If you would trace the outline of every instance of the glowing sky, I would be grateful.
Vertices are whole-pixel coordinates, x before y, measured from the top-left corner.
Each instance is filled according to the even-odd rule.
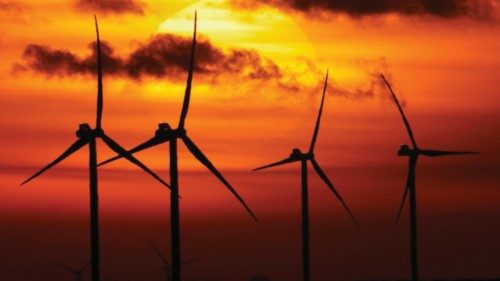
[[[391,228],[405,180],[406,160],[395,156],[400,143],[408,141],[404,127],[377,75],[382,72],[391,79],[422,147],[481,151],[480,156],[421,160],[417,170],[423,278],[491,278],[499,276],[500,195],[499,184],[500,97],[498,91],[500,72],[499,1],[447,1],[448,7],[424,5],[426,1],[412,0],[413,8],[379,4],[375,10],[360,2],[337,6],[335,1],[240,1],[139,1],[131,0],[95,1],[0,1],[0,131],[0,178],[0,216],[7,227],[0,229],[4,252],[0,257],[0,271],[11,280],[31,280],[42,273],[52,280],[64,280],[65,275],[44,264],[47,259],[84,264],[87,254],[87,154],[83,150],[26,187],[19,188],[20,182],[72,143],[79,122],[94,122],[96,86],[90,45],[95,39],[92,14],[96,13],[106,48],[104,129],[128,148],[152,136],[158,121],[177,122],[183,98],[187,59],[183,60],[191,35],[194,10],[198,11],[200,46],[197,56],[198,63],[187,126],[192,137],[234,185],[260,219],[257,226],[230,195],[183,147],[180,152],[181,209],[183,218],[183,249],[187,258],[200,256],[203,260],[185,269],[187,280],[248,280],[252,274],[266,274],[273,280],[297,280],[300,275],[299,166],[259,173],[249,173],[249,169],[287,156],[293,147],[305,149],[309,145],[326,68],[330,69],[330,81],[317,148],[317,158],[357,216],[363,228],[356,230],[330,192],[311,173],[312,269],[314,280],[408,277],[407,213],[398,229]],[[160,281],[161,269],[146,240],[153,239],[168,253],[168,191],[124,161],[100,169],[104,270],[111,280],[138,280],[141,273]],[[137,156],[166,179],[168,158],[166,145]],[[105,159],[113,154],[99,145],[99,159]]]

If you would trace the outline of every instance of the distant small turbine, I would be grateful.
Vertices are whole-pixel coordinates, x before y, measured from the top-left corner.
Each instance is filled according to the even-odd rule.
[[[171,186],[170,203],[171,212],[172,266],[172,279],[175,281],[181,281],[181,262],[180,239],[179,189],[178,186],[178,175],[177,140],[181,139],[194,157],[205,166],[218,178],[243,206],[256,221],[255,216],[243,199],[192,140],[189,137],[184,127],[189,107],[195,61],[196,38],[197,26],[197,16],[195,12],[194,28],[189,69],[182,109],[178,126],[176,129],[172,129],[168,123],[160,123],[155,134],[152,138],[130,150],[128,152],[132,154],[155,146],[167,142],[169,143],[170,161],[170,181]],[[103,165],[123,157],[123,155],[118,155],[99,164]]]
[[[76,280],[77,281],[82,281],[84,280],[83,275],[86,270],[90,264],[90,261],[88,262],[82,267],[78,269],[62,264],[50,261],[52,262],[49,262],[53,265],[62,269],[70,272],[75,276]]]
[[[142,163],[106,134],[102,128],[101,123],[103,107],[103,98],[102,65],[99,32],[97,19],[94,15],[97,40],[96,46],[97,56],[97,76],[98,80],[96,128],[92,129],[89,124],[85,123],[79,125],[79,129],[76,133],[78,140],[74,143],[56,159],[26,180],[20,185],[23,185],[29,182],[65,159],[86,145],[89,145],[90,197],[90,220],[91,254],[91,269],[92,281],[99,281],[100,277],[99,262],[99,232],[98,189],[97,158],[96,139],[101,138],[106,145],[114,151],[142,169],[159,181],[164,185],[168,187],[169,185]]]
[[[172,281],[172,266],[171,264],[165,257],[161,252],[155,245],[155,244],[151,242],[151,246],[152,246],[154,250],[162,261],[164,265],[163,268],[165,270],[166,274],[166,280],[168,281]],[[193,259],[182,262],[181,261],[181,265],[187,265],[195,262],[199,260],[198,257],[197,259]]]
[[[320,123],[328,81],[328,72],[327,70],[320,107],[309,151],[306,153],[301,152],[298,148],[293,148],[291,155],[287,158],[277,162],[254,169],[254,171],[270,168],[271,167],[283,165],[294,162],[301,162],[302,188],[302,227],[303,249],[303,255],[302,259],[303,263],[303,281],[310,281],[309,265],[309,220],[308,197],[308,178],[307,163],[309,160],[317,173],[330,189],[341,203],[351,218],[354,223],[358,226],[356,219],[342,198],[315,159],[314,151],[315,145],[319,130]]]
[[[410,193],[409,203],[410,215],[410,241],[411,263],[411,268],[412,280],[415,281],[419,279],[418,266],[417,243],[417,224],[416,199],[415,178],[416,166],[418,158],[421,155],[429,157],[434,157],[454,155],[479,154],[476,152],[467,152],[447,151],[420,149],[417,145],[410,125],[398,100],[392,89],[390,84],[383,74],[381,77],[386,85],[402,117],[403,122],[406,128],[412,144],[413,148],[410,148],[407,144],[402,144],[398,152],[398,156],[409,156],[409,166],[406,185],[394,225],[395,228],[399,220],[408,192]]]

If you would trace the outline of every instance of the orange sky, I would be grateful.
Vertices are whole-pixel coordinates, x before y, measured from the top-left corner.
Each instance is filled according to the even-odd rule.
[[[207,62],[207,73],[196,73],[187,126],[189,133],[255,211],[262,222],[256,227],[236,201],[183,147],[180,152],[180,181],[187,253],[208,259],[212,252],[216,261],[230,257],[232,268],[224,278],[215,261],[192,266],[191,280],[248,280],[251,274],[261,272],[280,280],[292,280],[295,275],[286,271],[287,263],[299,264],[299,241],[288,238],[278,241],[289,232],[299,239],[299,165],[260,173],[249,173],[249,169],[288,156],[292,147],[308,148],[320,99],[320,88],[326,68],[330,69],[330,82],[317,147],[317,157],[364,227],[356,231],[330,193],[311,172],[311,216],[315,238],[312,254],[317,260],[313,269],[318,280],[369,278],[394,278],[407,276],[407,218],[395,233],[390,227],[404,186],[406,160],[395,156],[400,143],[409,141],[398,113],[374,75],[383,72],[389,76],[402,100],[420,146],[438,149],[481,151],[480,156],[420,160],[417,174],[422,239],[422,275],[429,278],[499,277],[498,241],[500,212],[499,169],[499,124],[500,30],[498,2],[493,0],[489,18],[427,14],[408,15],[397,12],[353,16],[323,7],[308,12],[271,1],[275,6],[241,7],[226,1],[144,1],[126,11],[104,10],[64,1],[0,1],[0,94],[1,161],[0,214],[12,226],[2,234],[13,239],[8,248],[19,253],[10,261],[2,256],[10,274],[18,274],[20,263],[31,262],[36,271],[43,267],[43,259],[86,260],[67,253],[61,245],[28,235],[15,237],[17,231],[38,232],[50,237],[62,234],[48,226],[68,223],[69,231],[81,236],[78,242],[60,242],[85,252],[86,237],[79,232],[88,210],[86,152],[80,152],[24,188],[18,184],[72,143],[79,122],[94,123],[96,82],[92,73],[53,74],[33,71],[22,53],[30,43],[74,53],[80,60],[90,55],[88,44],[94,40],[92,13],[98,14],[102,39],[113,48],[116,56],[124,60],[159,34],[190,37],[193,13],[197,8],[201,38],[229,60],[235,50],[254,53],[259,60],[244,61],[231,72]],[[125,73],[105,74],[105,103],[103,126],[108,133],[128,148],[152,136],[159,120],[176,124],[183,99],[185,70],[161,76],[145,74],[138,80]],[[148,239],[135,228],[141,226],[168,250],[168,191],[124,161],[100,170],[101,201],[105,242],[108,238],[110,250],[121,248],[109,238],[115,233],[128,233],[120,243],[132,243],[132,239]],[[140,159],[167,179],[167,146],[138,154]],[[259,66],[268,71],[274,64],[282,75],[263,78],[248,78]],[[238,250],[219,250],[228,238],[247,252],[249,261],[243,262]],[[99,159],[105,159],[113,154],[99,145]],[[111,275],[117,267],[109,253],[107,264]],[[372,261],[386,250],[390,254],[386,261]],[[61,252],[53,250],[50,257],[39,249],[47,248],[61,247]],[[142,256],[149,254],[147,245],[135,246]],[[334,260],[342,270],[334,270],[324,260]],[[208,230],[214,224],[220,229],[220,238]],[[253,236],[243,236],[241,242],[234,236],[252,230]],[[196,236],[198,232],[208,236],[207,246]],[[470,243],[460,253],[454,243]],[[439,238],[438,231],[449,233],[448,239]],[[30,280],[28,275],[19,274],[16,280]],[[135,1],[119,0],[122,8]],[[71,215],[81,224],[71,227]],[[138,265],[137,271],[148,270],[147,265]],[[328,237],[335,237],[341,243],[333,243]],[[284,248],[293,252],[283,257]],[[11,245],[21,244],[19,252]],[[258,250],[257,241],[266,248]]]

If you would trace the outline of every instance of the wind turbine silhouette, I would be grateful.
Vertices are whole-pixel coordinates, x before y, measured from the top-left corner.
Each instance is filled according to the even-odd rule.
[[[209,169],[229,190],[245,208],[255,220],[257,220],[254,214],[242,198],[211,162],[197,146],[188,136],[185,127],[185,121],[188,111],[190,99],[195,60],[196,39],[197,27],[197,14],[195,11],[194,29],[190,56],[189,69],[183,104],[177,129],[172,129],[168,123],[160,123],[154,137],[128,151],[130,154],[138,152],[169,141],[170,163],[170,184],[171,192],[170,196],[172,243],[172,279],[175,281],[181,281],[181,263],[180,240],[180,225],[179,202],[178,174],[177,139],[181,139],[188,149],[195,158]],[[99,164],[103,165],[123,157],[123,155],[118,155]]]
[[[307,163],[310,161],[314,169],[320,177],[326,184],[345,208],[355,225],[358,226],[357,222],[349,208],[319,165],[315,159],[314,150],[318,134],[327,86],[328,78],[328,71],[327,71],[323,89],[323,93],[315,127],[310,147],[308,152],[304,153],[298,148],[294,148],[289,157],[277,162],[254,169],[253,171],[261,170],[273,167],[287,164],[295,162],[301,162],[302,188],[302,227],[303,249],[303,281],[310,281],[309,264],[309,219],[308,196],[308,178]]]
[[[101,51],[98,24],[97,19],[94,14],[95,25],[97,40],[96,44],[97,58],[97,76],[98,80],[97,91],[97,110],[96,125],[93,130],[88,123],[84,123],[80,124],[76,135],[78,139],[65,151],[53,161],[30,177],[20,185],[26,184],[65,159],[86,145],[89,145],[89,164],[90,196],[90,221],[91,267],[91,275],[93,281],[99,281],[100,277],[99,262],[99,226],[98,203],[98,188],[97,157],[96,140],[100,138],[108,147],[142,169],[164,185],[168,187],[169,185],[141,162],[129,153],[121,146],[104,132],[101,123],[103,107],[103,92]]]
[[[153,242],[150,242],[154,250],[164,264],[163,268],[166,272],[166,280],[168,281],[172,281],[172,266],[171,264],[165,257],[161,252],[155,245]],[[182,262],[181,261],[181,265],[187,265],[195,262],[199,260],[198,257],[197,259],[193,259]]]
[[[83,281],[83,275],[86,269],[87,269],[91,262],[90,261],[85,264],[84,266],[78,269],[71,267],[67,265],[62,264],[51,261],[50,262],[51,264],[62,269],[70,272],[75,276],[76,280],[77,281]]]
[[[448,151],[421,149],[418,147],[411,127],[397,98],[389,82],[382,73],[381,76],[382,79],[388,88],[394,102],[398,108],[412,144],[412,148],[405,144],[402,144],[398,152],[398,156],[409,156],[409,165],[406,185],[394,225],[395,228],[401,215],[404,204],[409,192],[410,226],[410,241],[411,263],[411,270],[412,280],[415,281],[419,279],[418,264],[417,233],[416,189],[415,182],[416,165],[419,156],[435,157],[455,155],[478,154],[477,152],[468,152]]]

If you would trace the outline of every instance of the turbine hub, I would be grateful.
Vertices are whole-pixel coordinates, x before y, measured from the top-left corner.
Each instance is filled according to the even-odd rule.
[[[155,136],[159,138],[169,138],[172,134],[172,129],[168,123],[159,123],[158,126],[158,128],[155,133]]]
[[[84,138],[87,137],[92,136],[92,130],[89,124],[87,123],[82,123],[78,125],[80,126],[76,132],[76,136],[80,138]]]
[[[87,138],[98,137],[102,136],[104,132],[103,132],[102,128],[100,128],[92,129],[88,123],[81,123],[80,125],[79,123],[79,128],[76,133],[76,136],[80,138]]]
[[[183,128],[172,129],[168,123],[159,123],[158,125],[158,129],[155,133],[156,137],[166,139],[180,138],[186,135],[186,130]]]
[[[294,148],[292,151],[291,155],[290,153],[290,158],[295,159],[308,159],[313,155],[308,153],[307,154],[302,152],[299,148]]]
[[[171,130],[171,128],[169,124],[164,122],[163,123],[159,123],[158,126],[158,130]]]
[[[94,135],[95,137],[99,137],[103,135],[104,132],[102,128],[97,128],[93,130]]]
[[[183,128],[177,128],[175,131],[177,137],[182,137],[186,135],[186,130]]]

